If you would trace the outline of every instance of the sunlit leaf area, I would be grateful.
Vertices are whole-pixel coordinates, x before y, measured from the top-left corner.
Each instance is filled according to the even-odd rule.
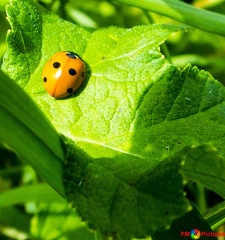
[[[221,0],[192,0],[188,1],[170,0],[110,0],[106,1],[56,0],[1,0],[0,5],[0,217],[0,240],[14,240],[142,240],[225,239],[225,173],[225,81],[224,76],[225,54],[225,2]]]

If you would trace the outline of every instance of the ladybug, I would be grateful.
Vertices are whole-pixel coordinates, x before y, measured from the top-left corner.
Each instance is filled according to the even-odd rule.
[[[84,61],[77,55],[72,52],[63,51],[65,52],[59,52],[52,56],[52,58],[48,61],[44,67],[42,74],[43,83],[46,90],[52,97],[57,98],[62,98],[68,96],[72,94],[80,87],[83,82],[85,78],[85,69],[86,69]]]

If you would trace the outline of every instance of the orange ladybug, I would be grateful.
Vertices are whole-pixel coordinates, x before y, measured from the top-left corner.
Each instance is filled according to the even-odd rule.
[[[69,52],[63,51],[65,52],[59,52],[52,56],[52,57],[46,64],[44,68],[42,73],[42,77],[46,91],[54,98],[62,98],[68,96],[72,94],[80,87],[83,82],[85,78],[85,72],[86,68],[83,60],[73,52]]]

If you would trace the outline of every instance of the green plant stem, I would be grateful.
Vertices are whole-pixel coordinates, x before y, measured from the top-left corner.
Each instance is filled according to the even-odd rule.
[[[204,213],[202,215],[206,221],[210,224],[213,230],[217,229],[220,226],[225,223],[225,217],[224,219],[225,211],[225,202],[220,202],[222,203],[218,204]]]
[[[172,64],[172,59],[166,43],[164,42],[165,43],[161,44],[161,49],[163,53],[169,62],[170,63]],[[144,10],[143,11],[144,13],[149,22],[152,24],[154,23],[154,21],[152,17],[148,11]]]
[[[205,212],[207,210],[207,206],[205,193],[205,189],[203,185],[199,183],[198,186],[199,191],[198,198],[198,208],[200,212],[201,213]]]
[[[225,16],[221,14],[215,13],[210,11],[197,8],[187,4],[180,1],[168,0],[141,0],[137,1],[131,0],[113,0],[120,3],[134,6],[154,12],[168,17],[173,19],[187,24],[205,31],[215,33],[220,35],[225,36]]]

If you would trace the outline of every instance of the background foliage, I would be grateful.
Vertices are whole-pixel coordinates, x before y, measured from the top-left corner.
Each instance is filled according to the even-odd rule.
[[[15,237],[14,233],[9,230],[8,226],[13,227],[19,231],[16,235],[21,234],[21,239],[27,237],[27,233],[38,239],[41,238],[46,238],[46,232],[51,232],[47,239],[69,239],[73,238],[82,239],[92,239],[100,238],[97,233],[90,233],[84,224],[80,222],[78,217],[66,207],[63,199],[46,186],[39,185],[41,181],[31,168],[25,165],[14,155],[10,151],[6,151],[4,146],[2,146],[2,155],[4,160],[2,162],[2,179],[1,190],[7,190],[13,187],[26,186],[21,190],[26,192],[26,199],[20,199],[21,192],[12,192],[14,197],[6,196],[6,200],[2,199],[2,206],[17,204],[27,202],[27,204],[19,205],[19,208],[5,208],[1,209],[1,220],[6,227],[3,230],[2,238],[8,236]],[[67,20],[86,27],[98,27],[116,25],[114,26],[129,27],[148,24],[150,20],[159,23],[175,23],[174,20],[154,14],[150,14],[137,8],[113,2],[101,1],[75,1],[41,1],[40,3],[50,10],[54,11],[61,17]],[[182,68],[190,63],[208,71],[217,79],[223,83],[224,50],[224,38],[220,36],[196,30],[188,33],[180,32],[167,43],[169,50],[171,56],[167,55],[169,60],[175,65]],[[188,188],[190,196],[203,211],[213,203],[207,201],[205,190],[192,186]],[[6,49],[5,35],[9,25],[5,18],[5,12],[4,7],[7,1],[2,1],[0,4],[1,13],[0,18],[1,26],[0,53],[2,57]],[[195,1],[191,4],[209,9],[215,12],[225,13],[224,3],[220,1],[211,1],[209,5],[202,1]],[[60,215],[64,224],[59,226],[55,223]],[[21,222],[17,222],[13,221],[13,215],[20,216]],[[49,222],[43,229],[44,219]],[[31,183],[36,185],[32,188],[27,187]],[[48,202],[52,203],[57,200],[57,204],[48,205]],[[40,204],[35,203],[38,199],[42,200]],[[215,154],[212,150],[208,150],[213,154]],[[220,201],[219,197],[214,200]],[[163,52],[167,53],[165,47]],[[36,196],[34,190],[37,189]],[[56,220],[55,215],[59,215]],[[5,222],[7,218],[9,223]],[[37,230],[42,228],[42,231]],[[46,219],[46,212],[48,217]],[[61,233],[66,232],[66,234]]]

